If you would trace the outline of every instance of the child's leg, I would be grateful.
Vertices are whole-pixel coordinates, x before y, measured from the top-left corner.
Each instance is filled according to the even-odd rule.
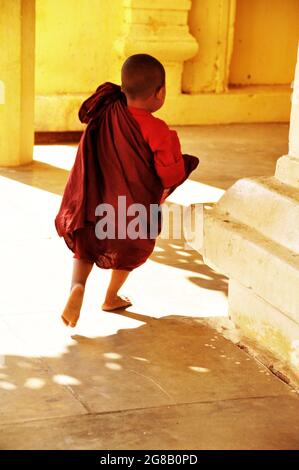
[[[130,272],[131,271],[119,270],[112,270],[111,278],[110,283],[107,290],[105,300],[102,306],[102,310],[111,311],[116,309],[130,307],[128,306],[132,305],[129,299],[123,296],[118,296],[118,292],[126,280]]]
[[[61,317],[66,326],[74,327],[78,321],[83,300],[85,284],[93,266],[93,264],[84,260],[78,259],[74,259],[73,266],[73,273],[72,278],[71,289],[70,294],[68,300]]]
[[[93,265],[93,263],[87,261],[82,259],[74,259],[73,264],[73,271],[72,276],[71,289],[77,284],[81,284],[84,288],[89,275],[92,269]]]

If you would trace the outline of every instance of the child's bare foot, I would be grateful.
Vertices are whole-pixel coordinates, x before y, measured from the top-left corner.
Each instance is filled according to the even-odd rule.
[[[67,302],[61,317],[63,321],[66,326],[75,327],[80,315],[80,312],[83,300],[84,292],[84,286],[81,284],[75,284],[72,288]]]
[[[132,305],[131,301],[126,297],[124,296],[116,296],[110,300],[106,300],[102,305],[102,310],[105,311],[113,311],[119,309],[124,309]]]

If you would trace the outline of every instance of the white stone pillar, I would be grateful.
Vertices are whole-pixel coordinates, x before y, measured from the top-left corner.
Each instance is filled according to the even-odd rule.
[[[248,178],[237,181],[222,197],[212,209],[205,209],[203,213],[203,244],[200,235],[193,243],[194,248],[202,252],[205,262],[210,266],[229,277],[229,314],[239,329],[243,342],[263,351],[263,356],[279,370],[295,380],[299,383],[299,102],[298,98],[299,84],[299,61],[296,70],[290,128],[290,137],[289,154],[278,160],[275,177]]]
[[[290,121],[289,142],[289,154],[280,158],[277,163],[275,177],[289,185],[299,188],[299,48],[298,46],[297,67],[296,65],[295,78],[293,84],[292,105]]]

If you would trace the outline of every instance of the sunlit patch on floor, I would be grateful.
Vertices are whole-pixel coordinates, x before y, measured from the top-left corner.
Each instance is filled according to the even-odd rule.
[[[105,367],[111,370],[115,370],[115,371],[123,369],[122,368],[122,366],[120,364],[108,362],[106,364],[105,362]]]
[[[112,352],[106,352],[108,353],[103,353],[103,356],[108,359],[113,359],[118,360],[116,359],[120,359],[123,357],[120,354]]]
[[[81,382],[77,379],[71,376],[59,374],[53,376],[53,382],[59,385],[66,385],[64,386],[71,385],[80,385]]]
[[[210,369],[204,367],[198,366],[189,366],[189,369],[196,372],[202,373],[206,373],[210,371]]]
[[[26,388],[28,388],[34,390],[42,388],[45,384],[45,380],[38,378],[29,378],[25,381],[24,386]]]

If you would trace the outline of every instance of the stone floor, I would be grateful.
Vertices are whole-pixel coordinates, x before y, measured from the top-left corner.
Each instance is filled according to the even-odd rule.
[[[87,289],[81,318],[75,330],[67,330],[60,321],[59,317],[69,286],[72,258],[63,241],[56,236],[53,223],[69,168],[73,163],[75,145],[36,146],[34,164],[18,169],[0,169],[0,206],[2,222],[0,236],[1,283],[0,314],[0,449],[299,449],[299,398],[295,392],[244,351],[213,328],[210,324],[227,324],[227,279],[204,265],[198,253],[186,249],[183,239],[160,239],[151,259],[131,275],[124,289],[134,300],[134,306],[121,314],[104,313],[99,309],[110,273],[96,269],[92,272]],[[201,156],[201,165],[187,182],[172,196],[172,202],[182,207],[194,202],[214,202],[236,179],[247,176],[273,174],[276,159],[287,151],[287,126],[282,124],[192,127],[178,129],[184,151]]]

